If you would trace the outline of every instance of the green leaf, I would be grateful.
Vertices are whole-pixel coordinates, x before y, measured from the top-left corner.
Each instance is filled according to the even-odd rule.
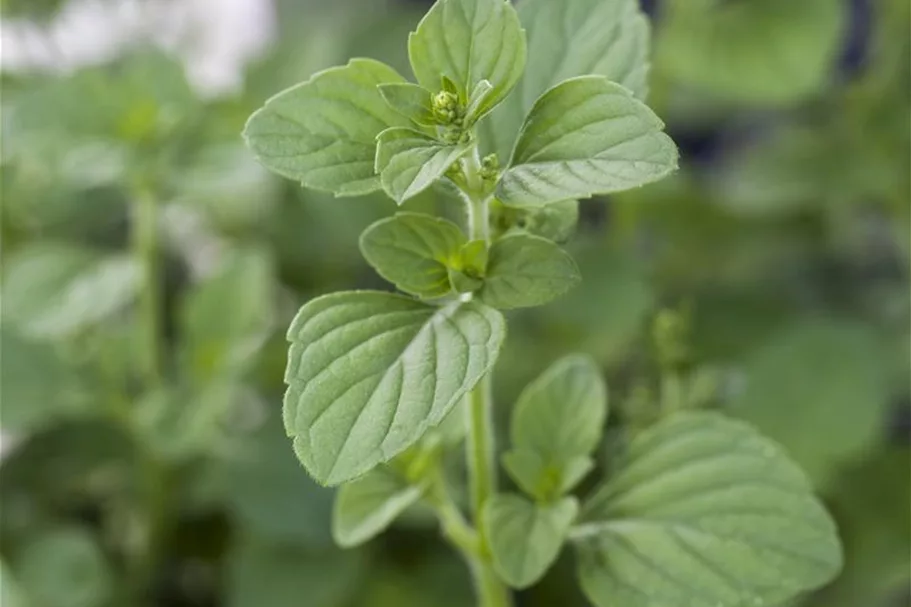
[[[510,430],[512,450],[504,456],[504,464],[523,489],[539,499],[549,499],[569,490],[593,467],[589,455],[600,441],[607,415],[607,387],[596,364],[590,358],[579,355],[570,355],[556,362],[524,390],[518,400],[512,415]]]
[[[540,237],[524,234],[513,234],[505,237],[494,243],[489,252],[490,257],[484,285],[479,296],[491,306],[502,309],[538,306],[556,299],[578,284],[581,278],[577,265],[569,255],[552,242]]]
[[[498,202],[491,207],[492,223],[500,233],[508,233],[514,231],[524,231],[534,235],[543,237],[558,243],[566,242],[575,231],[579,217],[579,202],[575,200],[567,200],[540,207],[507,207]]]
[[[457,265],[458,269],[466,271],[475,276],[482,276],[485,274],[489,259],[489,252],[486,240],[474,240],[465,243],[460,251]]]
[[[567,79],[585,75],[602,75],[628,89],[643,101],[647,92],[649,29],[648,18],[640,11],[638,0],[523,0],[518,5],[519,17],[528,34],[528,68],[515,90],[495,112],[487,124],[492,149],[505,157],[516,138],[522,122],[538,97],[550,88]]]
[[[230,253],[213,275],[194,287],[189,293],[181,308],[183,368],[198,385],[204,385],[219,377],[239,377],[256,361],[255,355],[268,337],[274,322],[275,279],[270,257],[264,251],[253,249],[240,249]]]
[[[465,102],[482,80],[488,80],[494,89],[479,106],[478,115],[482,115],[502,101],[519,80],[525,67],[526,53],[525,35],[514,8],[505,0],[438,0],[409,37],[409,57],[419,84],[432,91],[439,85],[441,75],[451,80],[461,100]]]
[[[493,90],[493,86],[488,80],[481,80],[475,87],[469,98],[465,112],[465,120],[467,125],[472,125],[484,116],[483,112],[489,110],[485,104]]]
[[[73,335],[111,316],[131,303],[137,293],[141,276],[136,261],[127,255],[101,256],[91,250],[60,244],[37,243],[16,251],[4,264],[4,278],[2,284],[3,305],[2,310],[4,320],[16,325],[23,335],[38,339],[51,339]]]
[[[247,143],[262,164],[276,173],[301,182],[304,186],[333,193],[337,196],[352,196],[366,194],[381,188],[380,180],[374,171],[377,135],[390,127],[410,125],[409,120],[387,105],[377,88],[379,84],[404,82],[403,78],[390,67],[370,59],[353,59],[345,67],[334,67],[315,74],[310,80],[284,91],[271,99],[249,119],[243,134]]]
[[[360,248],[366,260],[382,277],[396,285],[401,290],[423,298],[438,298],[451,293],[448,269],[455,261],[466,238],[459,227],[446,219],[415,213],[399,213],[393,217],[378,221],[367,228],[360,237]]]
[[[733,101],[768,103],[789,103],[805,98],[825,86],[837,61],[846,20],[845,4],[829,0],[807,0],[799,3],[786,0],[769,0],[765,2],[691,2],[678,0],[668,3],[662,15],[656,58],[668,75],[678,82]]]
[[[702,412],[674,414],[645,431],[632,440],[624,465],[583,508],[583,524],[572,532],[578,542],[579,576],[584,593],[598,606],[653,607],[684,604],[690,607],[742,607],[779,604],[828,582],[841,569],[841,548],[833,521],[813,494],[805,475],[773,443],[745,424]]]
[[[507,205],[539,205],[625,190],[659,180],[677,168],[677,149],[669,137],[662,132],[663,123],[649,108],[634,98],[628,90],[599,76],[585,76],[567,80],[544,93],[537,101],[526,119],[513,151],[509,169],[503,175],[497,190],[497,197]]]
[[[747,355],[743,365],[744,390],[730,402],[731,413],[753,424],[761,431],[782,444],[819,487],[825,485],[841,466],[870,451],[880,440],[888,421],[891,399],[887,371],[887,356],[881,339],[873,328],[857,323],[815,318],[786,326],[772,334],[752,352]]]
[[[46,531],[30,540],[13,560],[13,568],[19,581],[29,597],[42,607],[98,607],[107,603],[112,594],[114,577],[104,555],[93,537],[85,530],[73,526]]]
[[[459,270],[452,268],[448,268],[448,273],[449,281],[454,291],[461,294],[474,292],[483,285],[483,279],[471,276]]]
[[[413,485],[391,468],[383,466],[375,469],[358,479],[341,487],[337,495],[333,514],[332,533],[337,544],[343,547],[351,547],[366,542],[382,532],[404,511],[419,500],[424,490],[421,486]]]
[[[535,504],[520,496],[512,494],[499,494],[488,499],[483,509],[481,523],[488,538],[496,571],[510,586],[521,589],[530,586],[540,579],[555,561],[566,538],[567,533],[578,511],[578,504],[575,498],[569,497],[552,504]]]
[[[471,149],[471,143],[467,142],[456,145],[446,144],[417,131],[406,128],[392,128],[382,132],[378,138],[378,146],[376,152],[376,172],[380,174],[383,190],[400,205],[425,190],[442,177],[451,166]]]
[[[437,123],[433,116],[432,105],[432,93],[423,87],[411,83],[405,82],[378,85],[379,92],[388,105],[403,116],[412,120],[415,124],[423,126],[433,126]]]
[[[320,484],[335,485],[352,479],[387,461],[420,439],[427,429],[440,423],[449,411],[493,366],[504,338],[505,324],[502,314],[478,302],[456,302],[444,307],[433,307],[405,297],[379,292],[343,292],[320,297],[306,304],[296,316],[287,334],[291,344],[285,380],[288,385],[284,407],[285,427],[304,466]]]
[[[363,555],[357,551],[336,550],[316,552],[285,542],[265,542],[260,538],[242,537],[240,542],[232,543],[232,550],[228,558],[228,567],[224,592],[226,607],[296,607],[334,607],[351,604],[360,593],[366,568]]]
[[[250,535],[284,544],[302,546],[314,551],[331,549],[333,545],[330,529],[334,492],[319,486],[306,474],[302,473],[299,461],[287,446],[280,417],[270,410],[268,418],[261,428],[239,440],[235,438],[229,456],[221,459],[217,470],[223,499],[237,525]]]

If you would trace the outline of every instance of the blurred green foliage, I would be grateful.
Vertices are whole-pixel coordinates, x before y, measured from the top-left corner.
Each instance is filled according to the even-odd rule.
[[[393,211],[393,203],[379,196],[337,201],[270,176],[255,163],[239,141],[244,119],[270,94],[350,56],[375,56],[406,72],[404,37],[424,11],[419,2],[278,0],[279,35],[268,55],[247,67],[243,92],[212,100],[195,94],[176,59],[146,48],[66,76],[2,74],[2,136],[0,421],[7,451],[0,465],[0,586],[5,607],[111,607],[123,605],[266,607],[464,607],[472,601],[467,574],[421,510],[410,512],[383,538],[351,552],[333,547],[330,534],[331,491],[316,487],[295,460],[279,421],[287,321],[305,299],[342,288],[382,287],[358,254],[357,237],[365,226]],[[682,172],[665,182],[606,200],[582,202],[579,231],[571,246],[587,285],[549,306],[514,313],[495,388],[502,423],[526,382],[568,351],[589,352],[605,370],[621,418],[647,411],[659,377],[647,324],[662,307],[690,306],[688,364],[712,368],[702,380],[714,404],[750,421],[779,442],[806,468],[837,520],[846,545],[846,569],[831,586],[798,604],[807,607],[907,606],[911,564],[911,434],[909,274],[911,204],[911,11],[906,1],[665,0],[656,4],[653,27],[656,44],[650,101],[682,148]],[[148,280],[160,286],[161,383],[151,390],[143,378],[138,328]],[[156,200],[160,264],[150,277],[134,254],[136,199],[151,194]],[[520,606],[585,605],[563,560],[543,581],[519,596]],[[445,191],[432,191],[405,206],[410,209],[435,208],[459,220]],[[3,2],[3,10],[46,17],[57,3]],[[609,466],[612,455],[598,449],[598,465]]]

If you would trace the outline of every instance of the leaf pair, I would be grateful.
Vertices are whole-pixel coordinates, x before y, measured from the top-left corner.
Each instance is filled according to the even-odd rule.
[[[414,213],[400,213],[393,217],[374,223],[362,235],[360,245],[365,258],[380,274],[403,291],[424,298],[433,299],[459,292],[477,291],[479,299],[496,308],[505,309],[541,305],[561,295],[577,284],[580,278],[577,266],[570,256],[549,240],[528,234],[516,233],[498,240],[488,249],[483,241],[468,241],[459,227],[447,220]]]
[[[556,363],[523,391],[513,413],[510,433],[513,448],[503,456],[504,465],[519,487],[535,501],[513,494],[503,494],[492,497],[485,505],[482,523],[489,539],[496,569],[510,585],[521,588],[532,584],[544,574],[557,557],[578,511],[578,503],[574,497],[563,497],[594,467],[590,455],[599,442],[607,413],[607,389],[594,362],[583,356],[569,356]]]

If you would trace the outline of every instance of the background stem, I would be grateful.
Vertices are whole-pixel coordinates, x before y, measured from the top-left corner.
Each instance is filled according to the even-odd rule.
[[[146,188],[138,186],[134,206],[135,214],[133,226],[134,242],[134,253],[140,265],[143,279],[140,300],[138,327],[138,351],[141,356],[140,364],[146,389],[153,389],[161,386],[162,376],[161,319],[158,233],[158,210],[154,194]]]

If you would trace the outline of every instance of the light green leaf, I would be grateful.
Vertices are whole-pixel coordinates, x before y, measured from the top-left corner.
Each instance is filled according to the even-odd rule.
[[[238,377],[256,361],[255,355],[271,331],[274,319],[275,279],[270,257],[264,251],[253,249],[240,249],[230,253],[213,275],[194,287],[187,296],[180,310],[182,325],[182,368],[199,385],[205,385],[219,377]]]
[[[663,123],[649,108],[639,101],[626,89],[600,76],[585,76],[567,80],[551,89],[538,99],[525,121],[513,151],[510,167],[504,174],[497,189],[497,197],[507,205],[539,205],[625,190],[659,180],[677,168],[677,149],[669,137],[662,132]]]
[[[502,0],[438,0],[409,37],[409,56],[413,70],[420,84],[431,91],[439,86],[441,75],[452,81],[463,104],[482,80],[488,80],[494,89],[479,106],[478,115],[482,115],[502,101],[519,80],[525,67],[526,53],[525,35],[515,10],[509,2]]]
[[[471,149],[471,143],[467,142],[456,145],[445,144],[420,132],[405,128],[394,128],[383,131],[379,136],[376,154],[376,172],[380,174],[383,190],[400,205],[404,202],[425,190],[442,177],[451,166]]]
[[[16,326],[23,335],[38,339],[49,339],[70,336],[113,315],[131,303],[137,293],[141,276],[135,260],[126,255],[102,257],[93,251],[68,245],[38,243],[16,251],[4,264],[4,278],[2,284],[3,318]]]
[[[570,355],[556,362],[524,390],[518,400],[512,415],[510,430],[512,449],[505,457],[504,463],[520,485],[532,495],[541,499],[548,499],[566,492],[593,466],[589,456],[600,440],[607,415],[607,387],[596,364],[590,358],[579,355]]]
[[[483,285],[483,279],[471,276],[459,270],[452,268],[448,268],[449,281],[454,291],[461,294],[474,292]]]
[[[9,567],[0,560],[0,605],[7,607],[28,607],[28,603],[22,590],[10,571]]]
[[[583,506],[583,523],[571,533],[578,540],[579,576],[584,593],[598,606],[653,607],[684,605],[691,607],[746,607],[756,605],[777,605],[828,582],[841,569],[841,548],[833,521],[815,497],[804,474],[784,455],[779,447],[748,426],[714,413],[676,413],[632,439],[624,466]]]
[[[419,500],[423,492],[423,488],[409,483],[405,478],[389,467],[383,466],[375,469],[358,479],[341,487],[338,492],[333,513],[332,532],[335,540],[341,547],[351,547],[368,541],[383,531],[404,511]]]
[[[600,75],[629,89],[643,101],[647,92],[649,25],[636,0],[523,0],[518,5],[519,17],[528,34],[528,68],[515,90],[495,112],[487,124],[490,148],[505,157],[514,143],[522,122],[538,97],[550,88],[567,79],[585,75]]]
[[[494,243],[489,252],[490,257],[484,285],[479,296],[491,306],[502,309],[537,306],[547,303],[559,297],[578,284],[581,278],[577,265],[569,255],[552,242],[540,237],[524,234],[513,234],[505,237]]]
[[[388,105],[402,115],[411,120],[416,124],[424,126],[432,126],[436,124],[432,109],[432,93],[426,89],[413,83],[404,82],[378,85],[379,92]]]
[[[114,579],[112,571],[96,541],[87,531],[74,527],[66,527],[47,531],[31,539],[13,560],[13,569],[27,595],[42,607],[102,607],[110,599],[113,589]]]
[[[595,466],[594,460],[588,456],[578,456],[567,459],[558,466],[547,460],[545,455],[530,449],[515,448],[503,454],[502,462],[509,475],[526,494],[542,499],[549,499],[557,495],[562,495],[573,489]]]
[[[431,427],[439,424],[456,403],[492,368],[506,332],[502,314],[478,302],[455,302],[442,308],[384,292],[340,292],[312,300],[299,311],[287,333],[291,345],[285,379],[289,386],[285,396],[284,411],[285,428],[302,463],[320,484],[335,485],[359,476],[414,444]]]
[[[380,178],[374,172],[376,138],[382,131],[395,126],[408,127],[410,121],[387,105],[377,88],[379,84],[405,82],[403,78],[390,67],[370,59],[353,59],[345,67],[334,67],[315,74],[310,80],[284,91],[271,99],[249,119],[243,134],[247,143],[262,164],[276,173],[301,182],[304,186],[333,193],[337,196],[352,196],[364,194],[380,189]]]
[[[464,244],[460,252],[458,262],[458,268],[467,271],[473,275],[478,276],[482,276],[485,274],[489,259],[489,252],[486,240],[473,240]]]
[[[870,451],[881,439],[883,429],[887,427],[891,401],[885,350],[882,341],[873,328],[856,323],[816,318],[786,326],[772,334],[745,358],[743,392],[730,402],[731,413],[753,424],[761,431],[782,444],[819,487],[825,485],[841,466]]]
[[[819,90],[825,85],[836,62],[846,21],[845,4],[828,0],[807,0],[800,2],[785,0],[770,0],[763,2],[699,2],[676,0],[667,3],[662,17],[656,57],[663,69],[676,81],[734,101],[768,103],[785,103],[797,101]]]
[[[466,239],[460,228],[446,219],[415,213],[399,213],[393,217],[378,221],[367,228],[360,237],[360,248],[366,260],[382,277],[396,285],[401,290],[423,298],[438,298],[451,293],[448,270],[455,262]]]
[[[576,229],[579,217],[579,202],[575,200],[567,200],[540,207],[508,207],[501,204],[497,201],[492,207],[492,223],[500,233],[506,233],[512,231],[523,231],[560,243],[567,241]]]
[[[510,586],[521,589],[532,585],[542,577],[557,558],[578,510],[578,504],[575,498],[569,497],[552,504],[535,504],[520,496],[512,494],[500,494],[492,497],[485,503],[481,521],[485,534],[489,539],[495,570]]]

